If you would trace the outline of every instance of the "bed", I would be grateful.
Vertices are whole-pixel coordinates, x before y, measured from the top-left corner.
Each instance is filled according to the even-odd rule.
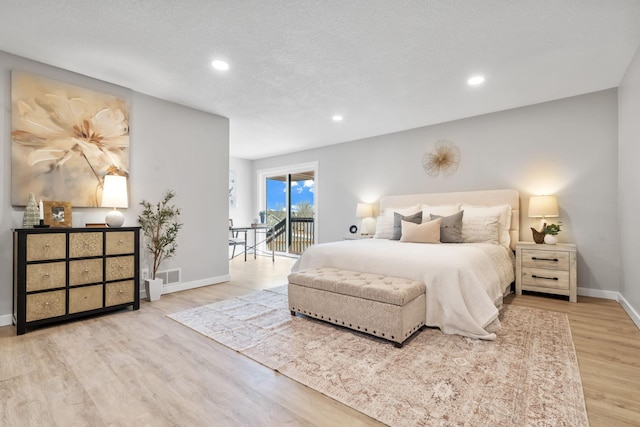
[[[369,239],[349,240],[313,245],[307,249],[293,267],[294,272],[315,268],[327,267],[393,276],[421,281],[426,286],[426,325],[439,328],[445,333],[493,341],[500,326],[498,316],[503,297],[508,292],[515,278],[513,249],[519,238],[519,194],[515,189],[385,196],[381,198],[375,238]],[[446,243],[422,243],[425,229],[435,230],[436,223],[440,232],[438,236]],[[400,240],[394,240],[401,233]]]

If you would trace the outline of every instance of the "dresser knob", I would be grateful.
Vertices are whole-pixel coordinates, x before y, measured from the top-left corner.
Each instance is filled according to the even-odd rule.
[[[46,278],[48,278],[50,276],[49,273],[45,273],[44,276]]]
[[[120,245],[121,245],[125,242],[123,240],[119,240],[118,243]]]
[[[88,268],[85,268],[84,271],[86,273],[90,272],[89,271]]]

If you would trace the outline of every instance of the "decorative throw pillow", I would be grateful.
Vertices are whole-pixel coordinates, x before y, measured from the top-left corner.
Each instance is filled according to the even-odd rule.
[[[428,222],[418,224],[402,220],[401,222],[402,234],[400,240],[402,242],[427,243],[440,243],[440,236],[442,219],[439,218]]]
[[[463,211],[460,211],[455,214],[445,217],[437,215],[431,214],[429,219],[434,220],[440,218],[442,219],[440,233],[440,241],[443,243],[462,243],[462,231]]]
[[[405,221],[414,223],[419,224],[422,222],[422,212],[420,211],[412,215],[404,216],[398,213],[394,213],[394,227],[392,236],[390,240],[400,240],[402,234],[401,221]]]
[[[377,216],[376,230],[373,238],[380,239],[391,239],[393,232],[393,218],[385,216]]]
[[[463,203],[462,208],[465,212],[464,216],[463,223],[469,218],[474,217],[483,217],[499,215],[499,243],[505,247],[509,248],[511,240],[510,235],[512,209],[510,205],[484,206],[476,206]]]
[[[464,243],[486,243],[499,244],[499,215],[481,217],[479,216],[467,218],[465,214],[462,229],[462,239]]]

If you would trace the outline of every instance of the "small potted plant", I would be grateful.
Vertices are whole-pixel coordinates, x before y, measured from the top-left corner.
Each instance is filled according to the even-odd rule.
[[[153,259],[153,265],[151,269],[151,279],[145,280],[145,284],[147,295],[150,301],[154,301],[159,299],[162,292],[162,279],[157,279],[156,276],[161,263],[175,255],[177,248],[177,238],[178,232],[183,224],[179,223],[178,220],[181,210],[169,202],[176,196],[173,191],[167,190],[163,199],[155,204],[149,202],[144,200],[140,203],[143,207],[143,211],[138,217],[138,221],[145,238],[145,247]]]
[[[558,234],[561,230],[561,224],[548,224],[544,229],[545,236],[544,239],[544,243],[549,244],[556,244],[558,240],[557,237]]]

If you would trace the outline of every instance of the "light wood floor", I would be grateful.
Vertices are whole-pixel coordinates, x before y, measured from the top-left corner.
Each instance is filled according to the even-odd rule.
[[[242,426],[375,426],[381,424],[277,373],[167,318],[166,314],[285,283],[293,260],[279,257],[274,264],[267,258],[244,261],[238,258],[231,263],[232,282],[162,296],[160,301],[152,303],[143,301],[139,311],[126,310],[89,319],[38,329],[17,338],[14,327],[0,327],[0,426]],[[562,300],[527,295],[507,298],[507,303],[568,313],[579,362],[591,426],[640,425],[640,332],[616,302],[582,297],[574,305]]]

